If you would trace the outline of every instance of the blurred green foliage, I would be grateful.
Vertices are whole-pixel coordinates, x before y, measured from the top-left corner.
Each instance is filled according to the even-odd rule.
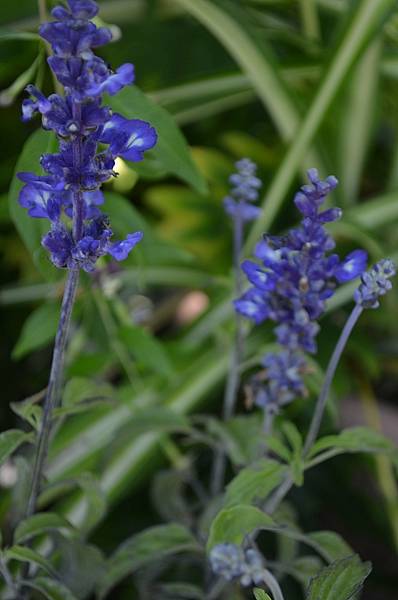
[[[119,236],[137,228],[145,231],[144,243],[116,273],[104,263],[95,277],[83,276],[74,317],[74,328],[68,356],[62,420],[51,446],[47,476],[50,485],[41,498],[41,508],[59,509],[77,528],[85,524],[91,538],[107,556],[128,536],[142,536],[125,549],[130,566],[117,570],[103,586],[118,584],[111,598],[198,598],[198,577],[191,578],[191,587],[172,587],[193,570],[192,564],[172,564],[167,548],[195,553],[195,542],[184,528],[197,518],[186,506],[187,473],[192,468],[207,485],[212,446],[221,434],[207,422],[198,429],[192,413],[219,414],[233,333],[231,298],[231,227],[221,208],[235,160],[245,155],[257,162],[264,187],[262,219],[248,234],[247,253],[264,230],[281,231],[298,218],[289,199],[308,165],[318,167],[323,175],[334,173],[340,181],[335,200],[345,211],[344,220],[333,227],[341,251],[364,246],[373,261],[387,255],[398,259],[398,15],[395,0],[102,0],[101,19],[121,30],[122,38],[102,52],[111,65],[134,61],[139,88],[126,91],[113,103],[128,116],[146,118],[157,126],[161,143],[139,167],[119,163],[119,179],[106,185],[106,209]],[[39,416],[36,394],[46,386],[55,321],[62,290],[62,273],[56,273],[40,247],[40,224],[29,219],[16,203],[17,184],[13,173],[19,160],[34,166],[49,142],[46,133],[34,133],[39,124],[21,124],[19,114],[24,84],[35,79],[50,93],[53,83],[45,64],[45,49],[35,37],[10,34],[36,31],[38,19],[35,1],[4,2],[0,14],[0,90],[2,144],[0,150],[1,303],[3,400],[0,415],[4,430],[26,418],[32,425]],[[356,551],[375,564],[364,599],[394,600],[398,583],[393,561],[397,545],[397,495],[390,462],[351,457],[339,458],[306,475],[306,487],[295,490],[297,517],[304,530],[331,528],[342,534]],[[336,430],[342,399],[352,394],[361,399],[367,425],[378,427],[378,414],[388,410],[397,420],[398,356],[397,291],[384,301],[383,310],[365,315],[349,346],[334,387],[334,403],[328,413],[324,433]],[[94,575],[86,590],[75,590],[83,569],[99,573],[103,558],[94,547],[76,544],[73,565],[60,535],[56,540],[61,578],[83,599],[97,582]],[[238,416],[224,427],[233,465],[242,466],[253,458],[247,438],[261,434],[256,415],[242,421],[245,408],[241,397]],[[346,287],[333,300],[319,339],[318,373],[326,363],[342,325],[353,288]],[[14,463],[20,480],[13,492],[4,487],[0,507],[5,539],[20,516],[26,491],[21,483],[28,469],[25,458]],[[267,324],[247,344],[248,373],[270,339]],[[313,397],[289,407],[285,415],[304,430],[312,412]],[[138,550],[151,543],[151,532],[166,575],[159,587],[151,583],[161,576]],[[302,598],[303,571],[298,564],[286,577],[287,599]],[[272,554],[282,560],[294,552],[285,539]],[[179,520],[182,525],[158,524],[159,530],[140,531],[164,520]],[[203,515],[198,534],[207,534],[210,515]],[[363,390],[375,389],[380,405]],[[51,585],[42,578],[42,590]],[[313,389],[320,383],[314,375]]]

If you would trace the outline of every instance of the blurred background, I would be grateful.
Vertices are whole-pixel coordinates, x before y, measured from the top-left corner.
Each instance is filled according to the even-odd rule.
[[[102,0],[100,18],[113,28],[115,41],[101,53],[113,66],[132,61],[136,68],[137,95],[123,97],[124,108],[157,125],[162,146],[139,166],[118,163],[119,178],[106,184],[108,212],[118,236],[142,227],[146,241],[118,271],[104,263],[94,277],[83,276],[67,367],[66,398],[112,396],[114,406],[92,402],[88,411],[68,418],[58,432],[51,449],[49,477],[55,479],[91,470],[99,475],[109,501],[92,538],[107,553],[128,535],[160,520],[162,509],[153,491],[154,475],[178,459],[164,442],[162,427],[132,428],[134,409],[169,405],[178,413],[220,413],[231,335],[231,226],[221,207],[236,160],[246,155],[257,163],[264,186],[264,216],[248,234],[248,252],[264,230],[276,233],[298,221],[291,199],[307,167],[316,166],[323,176],[334,174],[341,181],[332,201],[345,210],[343,220],[332,227],[341,253],[364,246],[372,262],[384,256],[398,257],[398,13],[394,1],[376,0]],[[39,245],[40,225],[30,226],[16,207],[17,187],[13,174],[23,166],[34,169],[49,140],[37,133],[38,123],[21,124],[20,109],[24,86],[36,80],[48,94],[54,85],[45,63],[46,49],[34,36],[39,20],[36,1],[2,2],[0,14],[0,94],[1,362],[1,430],[20,422],[9,405],[41,392],[46,386],[63,279],[48,262]],[[388,459],[351,456],[335,459],[310,473],[305,488],[294,492],[294,502],[303,530],[336,529],[364,559],[373,561],[374,570],[362,598],[366,600],[393,600],[397,599],[398,497],[393,469]],[[367,424],[398,440],[398,344],[397,295],[396,291],[383,301],[383,309],[366,313],[351,340],[336,379],[333,409],[328,413],[325,431],[344,425]],[[345,289],[321,325],[318,361],[323,368],[350,308],[351,289]],[[18,514],[18,498],[7,490],[24,468],[21,462],[0,470],[0,519],[13,504],[14,516]],[[308,422],[312,402],[295,403],[286,411],[297,424]],[[254,357],[271,335],[266,325],[252,344]],[[204,479],[209,466],[206,455],[192,458]],[[132,598],[129,583],[111,597]],[[301,598],[297,585],[292,582],[291,599]],[[245,411],[241,397],[238,411]]]

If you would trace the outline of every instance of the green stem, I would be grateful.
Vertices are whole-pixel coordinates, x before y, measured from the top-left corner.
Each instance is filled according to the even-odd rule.
[[[314,40],[319,41],[321,37],[321,33],[319,20],[316,5],[315,0],[300,0],[300,5],[301,17],[303,25],[303,29],[306,36],[310,39]]]

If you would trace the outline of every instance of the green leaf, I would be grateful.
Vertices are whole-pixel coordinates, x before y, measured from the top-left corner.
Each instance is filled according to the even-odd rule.
[[[342,559],[354,553],[352,549],[339,534],[331,531],[318,531],[306,535],[309,541],[315,543],[315,548],[328,562],[332,562],[338,559]]]
[[[12,104],[16,98],[19,93],[25,88],[27,84],[31,82],[34,78],[39,65],[40,64],[41,56],[39,55],[30,66],[27,70],[20,74],[10,86],[0,92],[0,106],[8,106]]]
[[[125,343],[127,348],[134,356],[138,363],[151,370],[167,377],[171,375],[173,371],[172,365],[166,350],[162,343],[158,339],[143,328],[131,324],[120,327],[118,334],[121,340]]]
[[[69,539],[57,535],[56,541],[57,571],[59,578],[68,589],[80,599],[91,598],[99,579],[102,577],[105,570],[105,560],[100,550],[96,547],[86,543],[82,540],[77,538]]]
[[[44,597],[50,600],[77,600],[76,596],[74,596],[70,590],[64,586],[61,582],[45,577],[40,577],[30,581],[23,581],[24,587],[29,587],[38,591],[42,593]]]
[[[17,177],[17,173],[25,171],[38,171],[40,162],[41,155],[48,152],[54,151],[56,141],[53,133],[39,129],[32,134],[26,142],[16,165],[9,192],[9,205],[10,215],[28,251],[31,255],[36,266],[39,271],[45,278],[50,280],[59,279],[63,274],[51,264],[46,252],[41,245],[41,241],[43,234],[47,232],[49,228],[48,221],[44,219],[30,217],[27,213],[27,210],[21,206],[18,201],[19,193],[23,185]]]
[[[333,449],[343,452],[388,453],[396,453],[397,449],[391,440],[387,438],[380,433],[369,428],[363,427],[354,427],[342,431],[340,434],[327,436],[319,439],[312,447],[308,457],[313,457],[326,450]]]
[[[184,432],[188,432],[191,430],[189,421],[185,416],[177,413],[170,408],[160,406],[146,409],[141,409],[134,413],[134,417],[131,424],[129,424],[129,431],[131,431],[131,435],[139,435],[143,433],[156,431],[161,432],[175,432],[179,431]]]
[[[32,435],[16,429],[13,429],[0,433],[0,465],[21,445],[26,442],[32,442]]]
[[[98,590],[98,595],[101,599],[105,597],[109,590],[128,575],[144,565],[171,555],[183,552],[198,551],[199,548],[196,541],[190,532],[182,526],[177,524],[168,524],[166,525],[161,525],[150,528],[134,536],[123,543],[109,559],[104,577],[99,583]]]
[[[42,40],[38,33],[29,32],[9,31],[1,28],[0,33],[0,41],[19,40],[36,41],[41,42]]]
[[[58,481],[47,486],[41,494],[39,500],[40,506],[44,506],[49,503],[54,501],[58,496],[63,495],[75,488],[80,488],[83,494],[84,502],[84,507],[83,512],[85,516],[80,529],[86,531],[92,529],[102,518],[106,511],[106,498],[98,480],[92,473],[84,473],[79,476],[65,480]]]
[[[322,570],[320,574],[311,581],[308,592],[306,596],[306,600],[350,600],[361,590],[364,582],[371,571],[371,567],[370,563],[362,563],[359,556],[356,555],[337,561]]]
[[[20,562],[29,563],[36,565],[41,568],[50,575],[57,578],[55,570],[50,561],[35,551],[28,547],[24,546],[15,545],[5,550],[4,555],[7,560],[16,560]]]
[[[277,125],[283,137],[287,139],[292,137],[299,121],[299,116],[281,79],[269,48],[265,44],[262,36],[258,35],[254,27],[248,24],[247,12],[238,7],[236,3],[225,0],[177,0],[185,9],[195,17],[216,36],[247,75],[253,86]]]
[[[286,472],[286,467],[274,461],[267,459],[260,459],[251,465],[241,470],[238,474],[227,486],[225,496],[225,507],[230,507],[239,504],[248,504],[265,500],[274,489],[281,483]]]
[[[268,189],[263,201],[263,212],[253,225],[247,241],[247,249],[251,249],[260,237],[263,231],[268,231],[277,213],[288,193],[290,186],[304,155],[307,151],[331,104],[363,46],[371,37],[377,35],[381,30],[383,22],[395,8],[396,4],[395,0],[381,0],[377,3],[372,0],[364,0],[355,4],[338,47],[331,54],[332,60],[319,87],[316,92],[312,103],[282,163]]]
[[[44,513],[38,513],[20,522],[17,527],[14,534],[14,541],[17,545],[43,533],[51,531],[64,531],[66,530],[70,532],[72,528],[71,524],[64,518],[55,513],[48,512]]]
[[[339,172],[340,188],[346,204],[351,204],[357,202],[362,172],[372,132],[372,122],[376,111],[380,65],[381,45],[380,40],[376,39],[369,47],[359,61],[349,82],[349,91],[344,106],[343,117],[339,133],[340,147],[338,154],[340,165]]]
[[[144,93],[135,86],[123,89],[117,96],[109,98],[109,103],[114,110],[131,119],[138,118],[148,121],[156,128],[158,135],[158,141],[155,147],[148,155],[154,157],[168,172],[181,178],[201,193],[206,193],[207,186],[203,178],[197,169],[191,157],[189,148],[181,132],[168,112],[148,98]],[[139,164],[137,168],[139,173]]]
[[[259,588],[254,588],[253,591],[253,595],[254,593],[255,600],[272,600],[270,596],[263,590]]]
[[[233,507],[224,509],[219,512],[211,524],[209,536],[206,547],[208,552],[216,545],[222,543],[232,543],[240,546],[246,537],[256,530],[263,528],[268,529],[275,527],[275,524],[272,518],[259,509],[250,505],[241,504]]]
[[[40,426],[42,415],[42,407],[38,405],[38,401],[42,400],[45,394],[39,394],[20,402],[11,402],[10,406],[14,413],[18,415],[22,419],[28,422],[33,429],[38,430]]]
[[[13,359],[18,360],[25,356],[34,350],[41,348],[47,345],[54,339],[58,325],[60,308],[58,304],[53,302],[43,304],[32,312],[24,323],[20,336],[13,350],[12,355]]]

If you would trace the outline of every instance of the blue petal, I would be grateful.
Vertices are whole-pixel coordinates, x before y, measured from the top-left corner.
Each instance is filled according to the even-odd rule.
[[[368,256],[366,251],[362,250],[356,250],[347,255],[347,256],[340,264],[337,268],[335,272],[335,276],[337,280],[341,283],[349,281],[359,276],[366,270],[367,264],[367,260]]]
[[[109,247],[108,252],[114,258],[119,261],[123,260],[127,258],[131,250],[141,241],[143,237],[143,232],[139,231],[132,234],[128,234],[126,239],[113,244]]]

